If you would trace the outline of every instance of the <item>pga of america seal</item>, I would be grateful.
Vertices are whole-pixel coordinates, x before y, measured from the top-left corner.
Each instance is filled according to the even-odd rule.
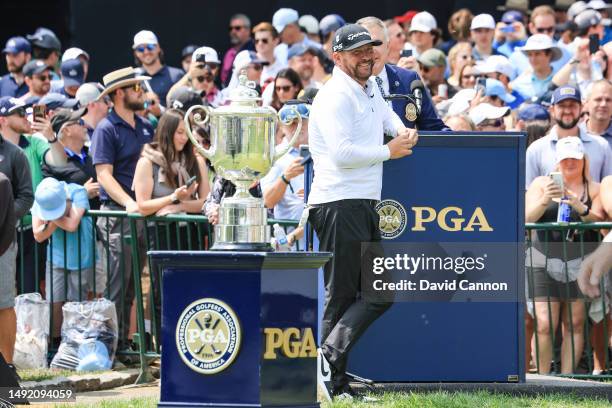
[[[394,200],[387,199],[381,201],[375,208],[380,217],[379,226],[382,239],[392,239],[402,234],[407,224],[407,218],[405,209],[400,203]]]
[[[230,306],[220,300],[212,298],[204,298],[193,302],[184,309],[177,323],[176,336],[176,344],[181,358],[188,367],[197,372],[208,375],[215,374],[224,370],[231,365],[239,352],[241,341],[241,328],[237,316]]]

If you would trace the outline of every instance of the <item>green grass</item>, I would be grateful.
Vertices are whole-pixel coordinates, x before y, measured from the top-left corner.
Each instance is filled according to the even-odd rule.
[[[100,374],[106,371],[78,372],[74,370],[69,370],[48,368],[46,369],[38,369],[18,370],[18,373],[23,381],[42,381],[50,379],[57,377],[67,377],[75,375],[81,375]]]
[[[463,392],[459,393],[439,392],[423,393],[389,393],[372,395],[381,400],[377,402],[335,402],[331,404],[322,404],[322,408],[389,408],[393,407],[408,408],[510,408],[518,407],[556,408],[568,407],[575,408],[610,408],[609,402],[602,399],[589,399],[557,394],[537,397],[518,397],[502,394],[493,394],[483,391],[470,393]],[[155,408],[159,399],[155,397],[144,398],[105,400],[95,404],[70,404],[69,408],[83,408],[87,407],[106,408]]]

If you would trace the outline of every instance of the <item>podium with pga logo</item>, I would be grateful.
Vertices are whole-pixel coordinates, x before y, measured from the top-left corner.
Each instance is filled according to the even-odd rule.
[[[316,388],[317,360],[317,271],[332,255],[328,253],[219,252],[214,251],[184,252],[152,251],[150,255],[154,269],[160,268],[162,276],[162,333],[161,392],[159,407],[318,407]]]

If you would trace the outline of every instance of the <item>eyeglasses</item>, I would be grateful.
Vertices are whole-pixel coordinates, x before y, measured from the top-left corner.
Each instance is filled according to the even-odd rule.
[[[198,80],[196,81],[201,83],[205,82],[210,82],[212,81],[212,77],[204,76],[198,76],[194,79]]]
[[[299,104],[286,104],[280,109],[279,114],[280,121],[285,125],[289,125],[295,120],[297,119],[297,113],[304,119],[308,119],[310,112],[310,104],[301,103]]]
[[[155,44],[145,44],[147,45],[139,46],[135,50],[141,53],[144,53],[145,51],[146,50],[151,51],[155,50],[156,46]]]
[[[238,31],[246,27],[244,26],[229,26],[229,31]]]
[[[535,29],[539,33],[550,33],[554,32],[555,28],[556,27],[540,27]]]
[[[497,119],[493,119],[495,120],[489,119],[484,121],[478,126],[483,127],[502,127],[504,123],[503,119],[499,118]]]
[[[51,80],[51,76],[49,75],[38,75],[34,77],[43,82],[49,81]]]
[[[263,38],[257,39],[257,38],[254,40],[256,44],[261,42],[263,44],[268,44],[269,40],[268,38]]]
[[[20,108],[16,108],[16,109],[10,112],[10,115],[16,115],[23,118],[24,117],[26,117],[27,113],[25,108],[21,107]]]
[[[138,83],[136,83],[131,86],[128,86],[121,88],[125,90],[132,89],[137,93],[141,92],[143,89],[142,85],[139,81]]]
[[[284,86],[275,86],[276,93],[277,92],[289,92],[293,86],[294,85],[286,85]]]
[[[420,65],[420,68],[422,72],[427,73],[430,71],[430,68],[422,65]]]

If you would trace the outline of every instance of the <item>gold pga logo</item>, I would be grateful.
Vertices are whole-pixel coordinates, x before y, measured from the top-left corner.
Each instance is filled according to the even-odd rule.
[[[278,354],[283,355],[288,358],[317,358],[317,348],[312,328],[298,329],[300,328],[291,327],[286,329],[276,328],[264,328],[265,344],[265,348],[264,359],[276,359]]]
[[[375,208],[380,217],[379,224],[379,228],[381,233],[381,237],[385,239],[392,239],[400,235],[405,229],[407,222],[406,212],[403,206],[398,201],[387,199],[381,201]]]
[[[178,320],[176,332],[176,342],[179,354],[186,365],[195,371],[204,374],[215,374],[229,367],[238,354],[241,342],[241,329],[236,313],[225,303],[215,298],[204,298],[196,301],[187,306]]]

